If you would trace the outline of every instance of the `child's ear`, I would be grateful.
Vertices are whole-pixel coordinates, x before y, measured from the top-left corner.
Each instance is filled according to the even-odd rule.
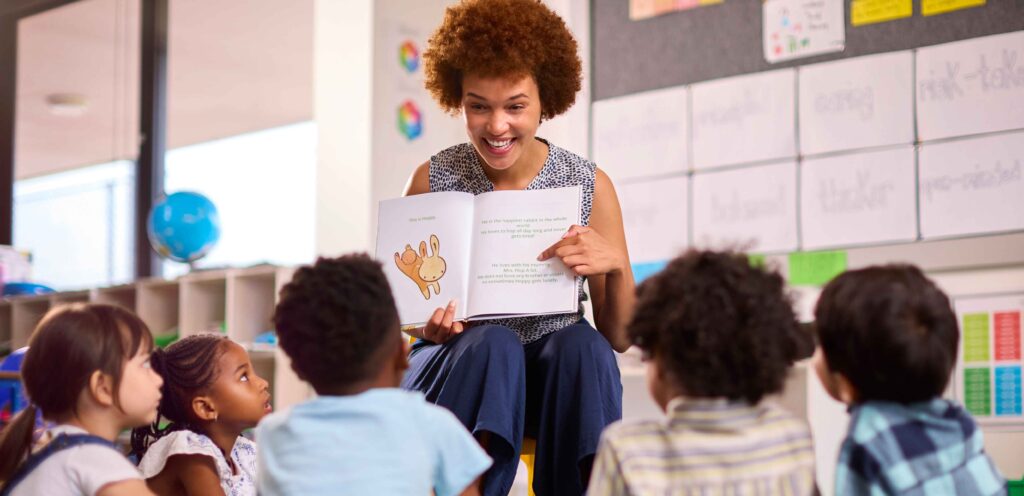
[[[110,375],[98,370],[90,374],[88,389],[89,393],[94,401],[103,406],[114,406],[115,393],[113,385],[113,379]]]
[[[193,399],[191,404],[193,412],[197,419],[204,421],[217,421],[218,413],[215,403],[209,396],[198,396]]]
[[[832,371],[828,365],[827,360],[820,346],[816,348],[812,360],[812,364],[819,379],[827,393],[834,399],[845,404],[851,404],[857,401],[858,395],[856,389],[848,379],[843,374]]]
[[[409,368],[408,355],[411,348],[411,344],[404,334],[400,333],[398,346],[394,357],[393,358],[394,369],[399,372],[403,372]]]

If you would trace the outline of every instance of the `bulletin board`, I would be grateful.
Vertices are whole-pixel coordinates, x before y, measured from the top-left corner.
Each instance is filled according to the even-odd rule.
[[[639,19],[630,18],[630,0],[595,0],[592,4],[592,58],[591,158],[616,181],[634,270],[641,280],[687,246],[742,248],[769,255],[828,250],[849,251],[850,264],[906,260],[934,269],[1024,264],[1024,74],[1024,2],[1013,0],[730,0]]]

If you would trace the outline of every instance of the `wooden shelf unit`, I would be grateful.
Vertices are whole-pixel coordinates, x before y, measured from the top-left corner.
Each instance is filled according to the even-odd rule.
[[[248,268],[198,272],[185,275],[176,280],[144,279],[131,284],[80,291],[55,293],[47,295],[10,297],[0,301],[0,348],[8,347],[13,350],[27,345],[32,332],[44,315],[54,306],[76,302],[91,302],[115,304],[135,311],[156,336],[177,332],[180,338],[202,332],[226,332],[227,336],[247,349],[258,374],[270,381],[275,409],[285,408],[312,396],[311,387],[300,380],[291,369],[287,356],[279,349],[265,345],[252,346],[257,335],[273,329],[272,318],[279,290],[292,278],[294,268],[265,265]]]

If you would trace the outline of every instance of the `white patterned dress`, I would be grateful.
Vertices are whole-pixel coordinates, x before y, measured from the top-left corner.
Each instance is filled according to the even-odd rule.
[[[470,143],[463,143],[443,150],[430,158],[429,169],[430,192],[451,191],[467,192],[476,195],[494,190],[494,186],[486,175],[479,157]],[[549,147],[548,155],[539,173],[525,189],[530,190],[580,186],[583,194],[580,206],[581,224],[587,227],[592,209],[595,183],[596,164],[537,137]],[[577,288],[580,304],[577,311],[569,313],[496,319],[477,321],[477,325],[494,324],[508,327],[516,333],[523,344],[531,343],[550,333],[576,323],[584,316],[582,303],[586,298],[583,288],[584,277],[577,277]]]
[[[225,496],[256,496],[256,443],[240,436],[232,449],[231,456],[237,469],[235,474],[221,451],[210,438],[205,435],[186,430],[171,432],[153,443],[146,452],[139,464],[139,469],[146,479],[156,476],[164,469],[168,458],[174,455],[205,455],[214,459]]]

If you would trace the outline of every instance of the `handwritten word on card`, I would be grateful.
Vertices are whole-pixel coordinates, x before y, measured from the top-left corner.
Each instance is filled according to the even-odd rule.
[[[662,179],[632,182],[620,184],[618,188],[630,258],[633,263],[655,262],[668,260],[678,255],[688,244],[688,178],[683,176]]]
[[[742,168],[734,170],[694,174],[693,180],[693,224],[694,244],[711,248],[732,247],[759,252],[791,251],[797,247],[796,196],[796,166],[794,161],[768,165]]]
[[[917,56],[917,123],[921,141],[996,131],[1024,128],[1024,31],[1019,31],[919,49]]]
[[[706,169],[724,165],[765,160],[795,157],[795,70],[787,69],[700,83],[692,87],[693,127],[693,153],[695,169]]]
[[[1008,231],[1024,229],[1024,131],[1006,134],[941,143],[922,145],[919,154],[919,184],[921,235],[925,238]]]
[[[917,237],[916,213],[914,148],[909,145],[903,148],[851,154],[806,160],[801,167],[801,223],[804,249],[810,249],[894,241],[911,241]]]
[[[911,52],[905,51],[812,65],[799,68],[799,96],[800,144],[803,155],[895,144],[911,144],[913,140],[913,61]]]
[[[686,87],[676,87],[594,102],[593,107],[593,158],[596,164],[617,180],[686,171],[688,167],[688,119]]]

